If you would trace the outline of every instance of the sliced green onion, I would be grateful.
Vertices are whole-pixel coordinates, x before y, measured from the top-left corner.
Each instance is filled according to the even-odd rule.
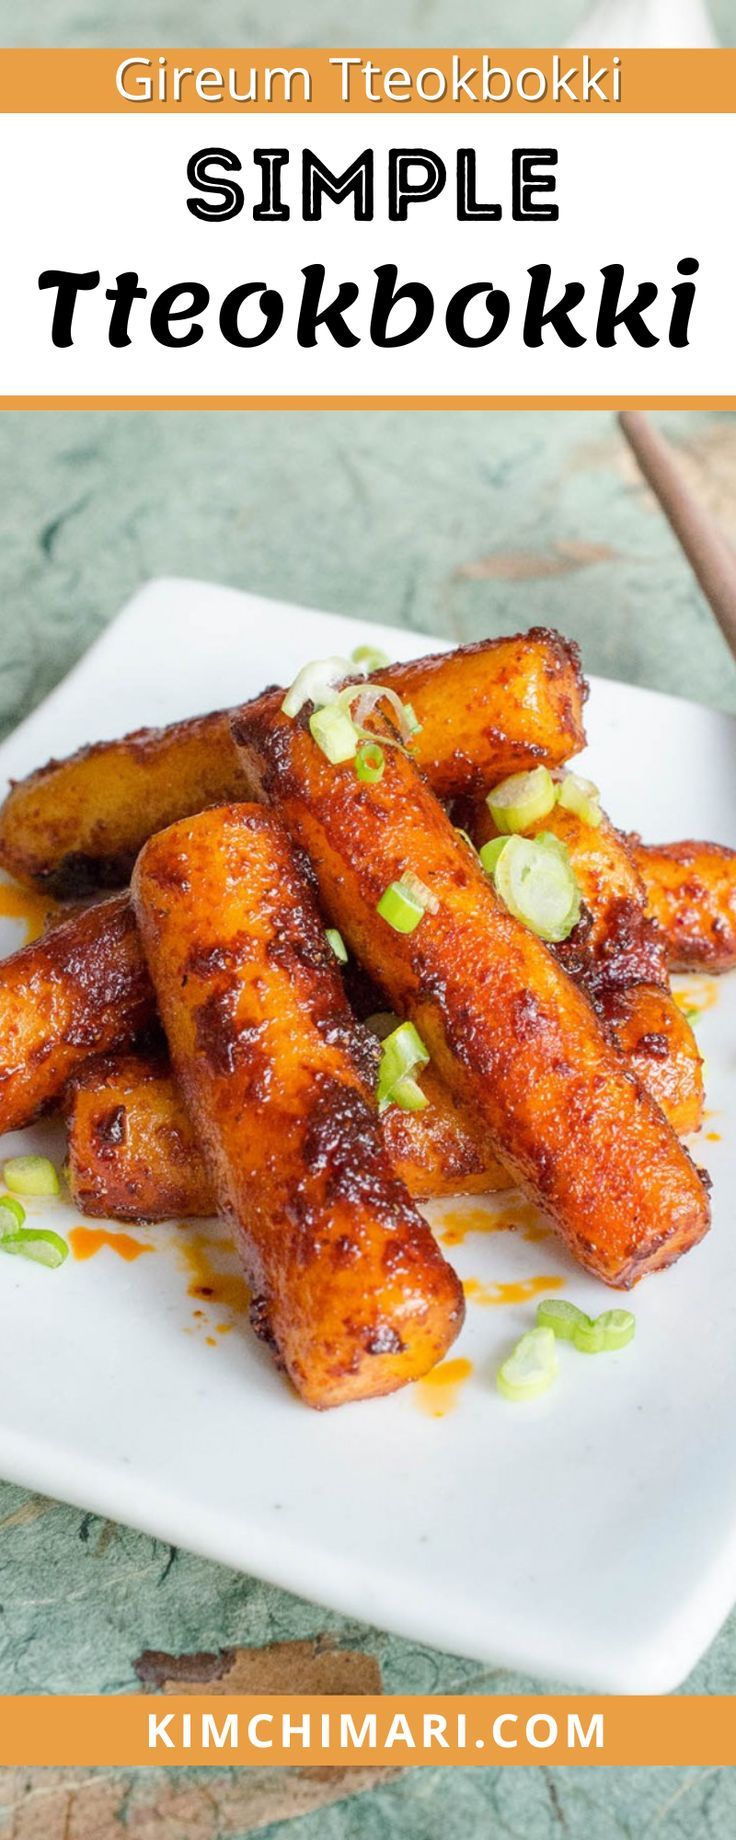
[[[510,912],[547,943],[556,943],[567,938],[580,918],[580,896],[576,880],[568,860],[536,841],[516,835],[510,837],[496,864],[494,878],[496,891]]]
[[[13,1254],[54,1269],[59,1267],[68,1257],[68,1245],[60,1236],[49,1230],[36,1230],[21,1228],[13,1237],[0,1239],[0,1252]]]
[[[352,666],[350,661],[337,655],[320,660],[313,660],[300,670],[286,694],[281,706],[282,713],[293,719],[298,715],[305,704],[310,701],[319,708],[335,701],[337,697],[336,686],[352,674]]]
[[[478,857],[479,853],[472,839],[467,831],[460,827],[456,827],[456,833],[465,843],[472,852],[474,857]]]
[[[535,835],[534,842],[540,846],[553,851],[569,865],[570,859],[568,848],[564,841],[551,831],[544,830],[539,832]]]
[[[338,704],[353,721],[360,738],[367,741],[376,740],[375,736],[363,726],[367,718],[381,701],[387,701],[394,717],[399,731],[399,741],[385,734],[380,735],[385,745],[406,745],[420,727],[411,705],[404,704],[394,689],[381,683],[370,682],[348,685],[338,694]],[[353,714],[353,703],[356,707]]]
[[[396,1099],[396,1092],[407,1076],[412,1074],[416,1067],[426,1065],[430,1057],[427,1049],[414,1025],[409,1021],[399,1024],[383,1041],[382,1052],[378,1075],[377,1094],[379,1110],[392,1101],[402,1103],[401,1098]],[[407,1104],[404,1109],[421,1109],[421,1104]],[[415,1087],[416,1083],[411,1080],[410,1087]]]
[[[573,1344],[579,1351],[591,1354],[602,1352],[605,1346],[604,1331],[600,1326],[598,1320],[589,1318],[587,1322],[578,1325],[573,1336]]]
[[[426,909],[425,901],[417,897],[402,880],[391,883],[377,904],[377,912],[396,932],[403,934],[410,934],[415,930],[424,916]]]
[[[355,772],[359,781],[370,784],[377,783],[383,776],[385,765],[384,749],[376,742],[363,742],[358,749],[355,761]]]
[[[46,1197],[58,1195],[60,1191],[58,1174],[52,1162],[47,1158],[37,1155],[26,1155],[9,1159],[3,1166],[3,1178],[7,1186],[14,1194]]]
[[[438,899],[424,882],[411,871],[405,871],[401,878],[401,885],[417,902],[421,903],[426,911],[435,914],[439,912],[440,904]]]
[[[558,1373],[558,1361],[555,1336],[550,1328],[536,1328],[522,1336],[510,1355],[498,1371],[497,1380],[498,1390],[509,1400],[516,1402],[532,1399],[544,1393],[551,1385]]]
[[[482,867],[489,875],[494,875],[499,858],[509,841],[509,836],[502,836],[490,840],[481,847],[479,854]]]
[[[11,1195],[0,1196],[0,1209],[4,1210],[0,1218],[0,1237],[12,1236],[18,1229],[24,1225],[26,1218],[26,1212],[19,1201]],[[7,1221],[3,1221],[3,1215],[8,1215]]]
[[[556,803],[557,789],[548,768],[541,766],[530,771],[514,775],[503,781],[488,794],[486,801],[498,831],[504,834],[524,833],[550,813]]]
[[[636,1320],[632,1312],[618,1308],[601,1313],[597,1320],[604,1333],[604,1346],[607,1352],[624,1347],[634,1338],[636,1331]]]
[[[428,1064],[430,1057],[427,1048],[414,1024],[408,1020],[398,1024],[383,1041],[383,1067],[386,1073],[391,1075],[391,1082],[416,1066]]]
[[[351,662],[362,667],[368,675],[380,668],[385,668],[390,665],[391,661],[387,654],[382,650],[369,644],[356,646],[351,654]]]
[[[594,783],[573,773],[567,773],[557,787],[557,800],[561,808],[572,812],[593,828],[598,828],[602,821],[599,790]]]
[[[325,932],[325,936],[336,958],[340,963],[345,964],[348,962],[348,952],[339,929],[329,928]]]
[[[574,1342],[577,1330],[582,1326],[590,1326],[591,1319],[575,1305],[564,1300],[549,1298],[541,1301],[537,1306],[536,1321],[538,1327],[551,1329],[558,1339]]]
[[[309,720],[310,732],[320,749],[332,765],[341,764],[355,757],[358,743],[358,734],[350,718],[337,705],[331,704],[314,711]]]
[[[636,1326],[635,1317],[629,1310],[614,1309],[602,1313],[595,1319],[579,1326],[573,1337],[575,1347],[581,1351],[590,1354],[613,1351],[624,1347],[634,1338]]]
[[[429,1100],[416,1080],[411,1075],[407,1075],[398,1081],[391,1094],[389,1103],[397,1105],[400,1109],[411,1112],[423,1110],[428,1106]]]

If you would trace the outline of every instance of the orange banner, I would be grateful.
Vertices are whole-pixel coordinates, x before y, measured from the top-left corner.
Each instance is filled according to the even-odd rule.
[[[337,49],[144,49],[8,49],[0,51],[0,110],[5,113],[201,113],[226,112],[241,113],[459,113],[478,116],[485,113],[732,113],[736,94],[736,51],[634,50],[609,51],[472,49],[455,52],[446,48],[341,50]]]
[[[436,1697],[136,1696],[8,1697],[0,1698],[0,1766],[94,1766],[192,1765],[285,1766],[356,1764],[363,1766],[564,1764],[568,1765],[725,1767],[736,1765],[736,1699],[727,1697],[562,1697],[440,1696]]]

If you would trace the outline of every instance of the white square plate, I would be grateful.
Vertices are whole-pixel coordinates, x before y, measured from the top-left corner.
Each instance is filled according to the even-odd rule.
[[[560,1382],[539,1402],[514,1408],[497,1396],[493,1379],[499,1360],[533,1318],[534,1302],[469,1303],[468,1320],[452,1356],[473,1364],[451,1410],[444,1393],[420,1385],[384,1401],[316,1415],[297,1402],[243,1321],[224,1304],[191,1296],[186,1249],[198,1230],[175,1225],[136,1232],[155,1252],[127,1264],[110,1249],[53,1273],[8,1258],[0,1265],[0,1471],[6,1478],[117,1519],[403,1635],[508,1668],[612,1692],[662,1691],[682,1682],[736,1597],[736,1233],[732,1217],[736,1170],[736,981],[724,979],[699,1028],[709,1064],[709,1122],[698,1152],[715,1176],[714,1226],[709,1239],[671,1272],[645,1281],[636,1293],[637,1339],[620,1354],[590,1360],[563,1346]],[[244,699],[270,680],[289,681],[302,661],[373,639],[399,658],[439,649],[437,640],[353,622],[211,586],[171,580],[143,589],[65,681],[0,749],[0,773],[18,775],[87,741]],[[654,839],[704,834],[736,845],[736,725],[721,714],[650,692],[598,679],[589,702],[589,767],[617,821]],[[500,1204],[433,1204],[433,1225],[460,1242],[448,1251],[463,1276],[490,1287],[561,1278],[565,1295],[593,1313],[611,1305],[611,1294],[576,1269],[556,1242],[521,1231],[489,1232]],[[33,1216],[67,1232],[77,1222],[68,1202],[32,1203]],[[60,1145],[55,1125],[6,1139],[2,1149]],[[3,921],[0,947],[9,950],[19,936]]]

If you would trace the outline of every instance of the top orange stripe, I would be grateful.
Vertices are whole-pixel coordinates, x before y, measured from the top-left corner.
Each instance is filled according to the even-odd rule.
[[[560,113],[732,113],[736,94],[736,50],[710,51],[681,50],[598,52],[591,54],[591,68],[608,72],[601,85],[609,100],[594,93],[583,99],[583,51],[472,49],[455,52],[438,48],[348,50],[277,48],[271,50],[138,48],[127,49],[9,50],[0,51],[0,110],[5,113],[205,113],[361,113],[428,114],[459,112],[472,117],[513,113],[556,115]],[[329,60],[339,58],[371,59],[383,75],[374,80],[375,101],[367,100],[363,81],[354,65],[350,100],[341,98],[341,69]],[[149,61],[128,73],[126,81],[133,90],[137,78],[151,78],[151,100],[129,101],[117,90],[116,75],[122,62],[130,58]],[[493,92],[499,98],[510,80],[511,91],[506,100],[483,100],[484,58],[494,67]],[[564,91],[554,100],[555,58],[562,72],[576,71],[571,84],[578,101]],[[269,94],[267,71],[286,68],[306,73],[294,79],[291,101],[286,100],[283,77],[273,77]],[[395,78],[393,98],[386,90],[387,72],[408,72],[408,90]],[[454,60],[471,87],[453,97]],[[621,100],[614,100],[614,55],[620,55]],[[238,101],[230,92],[231,85],[243,97],[253,88],[254,100]],[[159,75],[166,78],[165,96],[158,96]],[[534,99],[544,79],[542,98]]]

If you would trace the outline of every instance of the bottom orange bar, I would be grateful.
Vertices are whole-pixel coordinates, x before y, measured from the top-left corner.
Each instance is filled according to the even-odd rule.
[[[22,1766],[269,1765],[358,1764],[362,1766],[575,1764],[613,1766],[728,1766],[736,1764],[736,1697],[337,1696],[130,1696],[0,1697],[0,1766]]]

